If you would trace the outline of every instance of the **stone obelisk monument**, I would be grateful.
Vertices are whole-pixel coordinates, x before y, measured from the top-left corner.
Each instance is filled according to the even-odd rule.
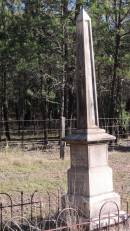
[[[112,201],[116,203],[120,207],[120,196],[113,191],[113,187],[112,170],[108,165],[108,142],[116,138],[106,133],[105,130],[99,128],[99,123],[97,101],[96,83],[94,62],[93,47],[91,25],[91,20],[87,13],[82,9],[77,19],[76,27],[77,31],[77,60],[76,69],[77,91],[77,128],[75,132],[71,135],[66,138],[66,142],[70,144],[71,167],[68,171],[68,190],[67,197],[69,202],[69,206],[77,208],[89,219],[95,218],[99,216],[99,212],[101,207],[104,203],[108,201]],[[112,203],[110,206],[106,206],[103,210],[103,214],[107,214],[109,212],[117,212],[117,208]]]

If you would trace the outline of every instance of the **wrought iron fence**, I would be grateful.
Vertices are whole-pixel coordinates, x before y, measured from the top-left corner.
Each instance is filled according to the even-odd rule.
[[[118,205],[112,201],[108,201],[103,204],[99,212],[99,216],[95,219],[88,220],[84,217],[82,220],[81,211],[79,213],[78,209],[68,207],[63,209],[62,206],[61,199],[63,194],[63,190],[59,190],[55,193],[46,192],[46,194],[42,195],[37,191],[34,191],[27,199],[23,192],[20,192],[20,197],[19,201],[15,202],[13,196],[7,193],[0,193],[0,201],[2,201],[0,204],[0,231],[9,230],[11,231],[16,230],[43,230],[41,231],[48,230],[52,231],[65,230],[79,230],[83,231],[92,229],[95,230],[130,230],[130,221],[129,212],[127,209],[125,213],[120,212]],[[102,212],[105,206],[109,206],[110,204],[114,205],[117,211],[114,215],[111,211],[104,216]],[[126,207],[128,210],[128,201]]]
[[[58,216],[58,217],[39,220],[37,218],[37,221],[33,222],[29,220],[24,217],[13,217],[5,223],[2,230],[13,230],[40,230],[58,231],[59,230],[79,230],[83,231],[90,230],[115,230],[129,231],[130,229],[130,220],[129,216],[113,215],[105,216],[99,220],[98,218],[96,219],[83,221],[78,219],[74,216],[74,212],[76,215],[77,211],[73,209],[73,214],[69,213],[72,209],[73,208],[67,208],[63,210],[65,211],[61,211],[62,216]],[[67,209],[67,212],[63,218],[63,212],[66,211]]]
[[[61,201],[60,199],[63,191],[59,190],[56,193],[52,193],[46,192],[43,197],[38,191],[34,191],[32,194],[27,197],[26,196],[23,192],[22,190],[20,193],[20,197],[18,201],[16,203],[15,197],[7,193],[0,193],[0,230],[3,230],[6,223],[9,219],[11,222],[11,226],[14,217],[17,217],[17,222],[22,225],[23,225],[24,221],[24,218],[33,225],[41,220],[50,220],[57,212],[58,214],[61,209]]]

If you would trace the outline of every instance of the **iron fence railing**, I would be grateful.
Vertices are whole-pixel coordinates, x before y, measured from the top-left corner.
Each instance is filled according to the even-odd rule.
[[[63,191],[59,190],[55,193],[51,193],[47,192],[44,196],[36,191],[27,198],[26,198],[24,193],[20,191],[20,196],[19,201],[15,202],[13,196],[7,193],[0,193],[0,201],[2,201],[0,204],[0,231],[9,230],[11,231],[16,230],[36,230],[41,231],[48,230],[52,231],[73,230],[83,231],[90,230],[126,230],[124,231],[130,230],[130,218],[128,209],[124,212],[120,212],[120,209],[116,203],[112,201],[108,201],[104,203],[101,207],[99,211],[99,215],[95,218],[89,220],[85,217],[85,213],[82,220],[82,215],[81,211],[79,212],[77,208],[65,207],[67,208],[62,208],[62,201]],[[103,215],[103,211],[106,206],[111,208],[111,204],[115,206],[115,210],[114,215],[110,208],[108,214]],[[128,208],[128,201],[126,207]]]
[[[0,230],[3,230],[5,225],[8,220],[12,220],[14,216],[15,217],[19,218],[17,219],[19,224],[23,224],[24,222],[24,218],[26,218],[31,224],[35,224],[38,220],[44,220],[52,218],[53,216],[61,210],[61,202],[60,198],[62,197],[62,192],[61,190],[57,190],[57,192],[53,193],[47,192],[43,195],[41,195],[37,190],[27,197],[22,190],[20,193],[20,197],[17,195],[12,196],[8,193],[0,193]],[[16,201],[15,197],[20,198]]]

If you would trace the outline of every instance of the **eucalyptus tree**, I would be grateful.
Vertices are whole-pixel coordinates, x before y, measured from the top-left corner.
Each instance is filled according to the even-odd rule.
[[[130,40],[130,32],[129,28],[130,22],[130,1],[118,0],[103,1],[93,0],[89,2],[89,7],[88,9],[92,17],[95,52],[97,77],[99,98],[99,111],[101,117],[114,118],[119,118],[122,113],[122,84],[125,78],[128,78],[129,74],[129,65],[128,67],[129,59],[129,52],[130,50],[128,45]],[[110,132],[113,133],[112,127],[114,126],[115,120],[111,120],[110,128]]]

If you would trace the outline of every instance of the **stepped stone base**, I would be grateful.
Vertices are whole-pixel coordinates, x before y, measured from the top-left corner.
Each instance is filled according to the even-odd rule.
[[[99,217],[91,220],[91,222],[90,222],[82,217],[79,218],[79,223],[82,224],[86,224],[85,226],[83,225],[84,226],[86,231],[92,231],[90,230],[96,231],[100,230],[105,231],[107,230],[112,231],[121,230],[119,231],[130,230],[130,218],[126,212],[122,211],[120,211],[119,214],[115,213],[112,213],[108,216],[102,216],[99,222]],[[82,225],[81,226],[82,228]]]
[[[81,214],[88,219],[93,219],[97,217],[99,217],[100,210],[101,212],[101,215],[107,215],[111,213],[118,213],[118,210],[120,210],[120,197],[117,193],[113,192],[112,193],[108,193],[96,196],[91,197],[87,197],[76,195],[67,194],[62,198],[63,206],[64,207],[71,207],[78,210],[79,214]],[[102,209],[102,211],[101,211],[101,207]],[[102,207],[103,206],[103,209]]]
[[[120,210],[120,197],[117,193],[113,192],[111,193],[107,193],[103,195],[94,196],[89,198],[81,196],[75,195],[75,196],[67,194],[62,197],[62,204],[63,208],[73,208],[78,211],[79,219],[79,223],[80,225],[86,228],[83,230],[89,231],[93,230],[94,231],[99,230],[99,227],[102,230],[106,230],[106,227],[109,227],[109,230],[112,231],[119,230],[124,231],[124,227],[129,227],[130,229],[130,220],[127,213],[123,211]]]

